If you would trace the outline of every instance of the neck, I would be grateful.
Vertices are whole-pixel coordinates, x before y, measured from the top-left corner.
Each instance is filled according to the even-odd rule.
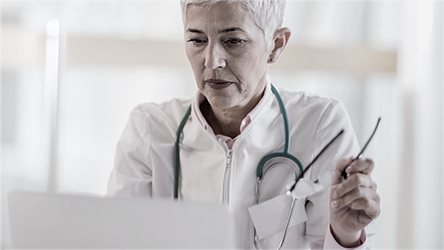
[[[244,116],[239,112],[232,112],[215,109],[209,104],[206,99],[201,105],[201,111],[206,120],[213,130],[216,135],[219,134],[225,135],[234,138],[240,134],[240,125],[246,114]]]
[[[256,106],[263,95],[263,92],[262,95],[258,96],[257,100],[253,100],[250,104],[251,105],[238,109],[222,110],[211,106],[209,102],[205,99],[200,108],[203,115],[213,130],[216,135],[220,134],[234,138],[240,134],[240,128],[242,121],[255,106]]]

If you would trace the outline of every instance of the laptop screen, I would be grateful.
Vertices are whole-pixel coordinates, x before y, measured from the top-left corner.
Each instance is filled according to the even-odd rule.
[[[68,195],[26,192],[14,192],[9,195],[9,202],[12,245],[17,248],[118,248],[122,249],[133,248],[199,248],[203,249],[216,248],[229,248],[233,247],[232,226],[232,217],[229,209],[225,206],[214,204],[193,203],[169,200],[142,198],[105,198],[75,195]]]

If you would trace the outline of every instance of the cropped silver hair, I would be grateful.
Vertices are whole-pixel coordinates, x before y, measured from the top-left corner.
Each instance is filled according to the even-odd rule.
[[[187,6],[193,3],[198,4],[202,4],[203,6],[210,7],[219,2],[225,2],[229,4],[235,3],[239,3],[243,4],[250,13],[251,17],[258,27],[263,31],[265,40],[268,49],[272,42],[273,36],[276,30],[282,27],[283,20],[285,11],[286,0],[181,0],[182,17],[184,25],[186,25],[186,14]]]

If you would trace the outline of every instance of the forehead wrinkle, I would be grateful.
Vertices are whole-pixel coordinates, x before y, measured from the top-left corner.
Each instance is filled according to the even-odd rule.
[[[244,6],[238,3],[233,3],[228,6],[233,8],[228,8],[226,12],[222,13],[214,13],[215,8],[213,7],[226,3],[221,2],[213,5],[207,6],[203,4],[196,4],[194,3],[189,5],[186,12],[186,31],[202,31],[200,32],[191,32],[194,33],[199,33],[204,32],[208,28],[212,29],[212,32],[219,33],[227,33],[237,31],[248,33],[247,30],[248,25],[252,24],[257,27],[248,10],[244,8]],[[200,26],[201,24],[205,27],[191,27],[196,25]],[[193,19],[194,23],[190,25],[190,19]],[[235,16],[236,21],[233,21],[233,16]],[[247,27],[243,26],[247,25]]]

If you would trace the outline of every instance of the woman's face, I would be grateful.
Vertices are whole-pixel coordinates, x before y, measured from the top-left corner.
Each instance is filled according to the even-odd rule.
[[[267,51],[266,45],[263,33],[250,17],[249,13],[238,4],[228,4],[220,2],[209,8],[193,4],[188,5],[186,16],[185,38],[186,42],[186,53],[193,70],[199,90],[207,99],[212,107],[227,111],[232,110],[251,110],[261,98],[266,84],[267,62],[271,49]]]

